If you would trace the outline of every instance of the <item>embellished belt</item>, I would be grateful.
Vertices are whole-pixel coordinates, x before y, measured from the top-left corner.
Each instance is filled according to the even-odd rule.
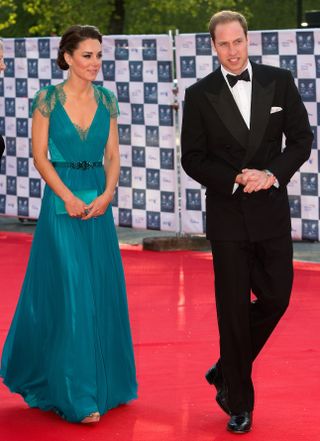
[[[91,168],[102,167],[103,165],[101,161],[91,162],[93,161],[84,161],[68,162],[58,161],[60,162],[53,161],[55,162],[51,162],[54,167],[58,167],[69,168],[77,169],[86,170]]]

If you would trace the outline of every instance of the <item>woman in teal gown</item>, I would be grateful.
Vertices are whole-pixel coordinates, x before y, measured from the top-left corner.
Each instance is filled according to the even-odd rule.
[[[108,410],[136,398],[137,386],[123,270],[112,214],[111,202],[119,173],[119,152],[116,120],[118,109],[116,98],[111,91],[92,83],[101,65],[101,36],[96,28],[89,26],[73,26],[62,36],[57,62],[63,70],[70,68],[68,80],[56,86],[48,86],[38,92],[33,103],[33,117],[32,140],[35,165],[46,182],[42,204],[24,282],[17,307],[4,347],[1,365],[1,376],[11,391],[21,394],[30,407],[37,407],[43,410],[53,410],[70,422],[97,422],[102,414]],[[46,158],[49,149],[50,161]]]

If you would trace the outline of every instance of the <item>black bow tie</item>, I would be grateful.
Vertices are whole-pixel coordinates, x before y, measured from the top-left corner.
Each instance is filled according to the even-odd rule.
[[[233,88],[239,80],[248,81],[250,81],[250,76],[248,70],[249,69],[245,69],[240,75],[233,75],[227,74],[226,76],[231,88]]]

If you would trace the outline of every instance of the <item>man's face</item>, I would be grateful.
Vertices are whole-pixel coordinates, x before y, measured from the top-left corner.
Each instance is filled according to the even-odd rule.
[[[215,41],[213,45],[221,64],[230,72],[236,74],[240,74],[246,65],[248,60],[248,41],[241,24],[237,21],[233,21],[226,23],[217,25],[215,31]]]

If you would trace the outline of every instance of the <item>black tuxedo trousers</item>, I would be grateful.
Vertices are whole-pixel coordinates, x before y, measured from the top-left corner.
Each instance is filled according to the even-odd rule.
[[[220,357],[219,366],[227,386],[229,405],[233,413],[253,410],[254,404],[254,390],[251,378],[252,363],[264,345],[288,306],[293,280],[292,251],[292,243],[290,234],[280,237],[256,242],[242,241],[211,241],[213,257],[215,278],[215,292],[218,322],[220,337]]]

